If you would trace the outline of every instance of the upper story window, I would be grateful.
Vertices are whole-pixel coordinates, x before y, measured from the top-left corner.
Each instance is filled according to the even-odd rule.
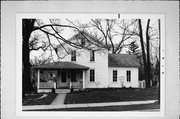
[[[82,35],[80,34],[76,36],[75,37],[82,47],[84,47],[85,43],[85,37]]]
[[[113,82],[117,82],[117,70],[113,70]]]
[[[85,45],[85,39],[83,37],[81,40],[81,46],[84,47]]]
[[[128,71],[126,72],[127,82],[131,82],[131,71]]]
[[[95,80],[95,71],[96,70],[92,69],[90,71],[90,82],[94,82]]]
[[[71,51],[71,61],[76,61],[76,51]]]
[[[92,49],[90,52],[90,61],[95,61],[95,53]]]

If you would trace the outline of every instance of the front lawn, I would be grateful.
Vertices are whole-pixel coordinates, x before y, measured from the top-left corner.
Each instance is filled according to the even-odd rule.
[[[44,94],[30,94],[26,95],[24,99],[23,100],[23,106],[32,105],[48,105],[52,103],[52,101],[56,98],[57,94],[53,93],[46,93]]]
[[[158,88],[148,88],[144,89],[93,89],[81,92],[75,92],[67,94],[65,100],[64,104],[71,104],[86,103],[90,103],[107,102],[112,102],[129,101],[136,101],[153,100],[157,100],[158,98]]]

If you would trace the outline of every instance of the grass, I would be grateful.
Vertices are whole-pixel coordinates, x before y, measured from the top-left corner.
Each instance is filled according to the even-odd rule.
[[[74,108],[58,109],[51,109],[35,110],[30,110],[33,111],[128,111],[147,110],[156,109],[160,109],[160,104],[156,103],[152,103],[154,104],[148,104],[132,105],[127,105],[117,106],[113,106],[97,107],[88,107],[78,108]]]
[[[64,104],[72,104],[89,103],[108,102],[112,102],[129,101],[135,101],[152,100],[157,100],[158,98],[158,89],[156,88],[148,88],[144,89],[103,89],[91,89],[86,91],[80,92],[75,92],[67,94],[65,100]]]
[[[46,93],[45,96],[44,94],[29,94],[26,96],[25,97],[23,100],[23,106],[32,105],[47,105],[51,104],[52,101],[56,98],[57,94],[53,93]],[[43,95],[44,95],[44,97],[42,97]]]

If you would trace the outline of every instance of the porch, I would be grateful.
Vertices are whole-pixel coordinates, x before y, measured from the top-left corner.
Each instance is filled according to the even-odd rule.
[[[86,73],[89,68],[90,67],[88,67],[70,62],[55,62],[53,63],[45,64],[43,65],[33,66],[34,70],[35,68],[37,72],[37,92],[51,92],[54,88],[56,93],[60,92],[64,92],[65,93],[69,92],[71,88],[76,89],[84,89],[85,87],[85,81]]]

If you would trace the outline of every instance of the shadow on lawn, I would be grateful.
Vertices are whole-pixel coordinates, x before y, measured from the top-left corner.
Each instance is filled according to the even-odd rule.
[[[56,98],[57,94],[53,93],[48,93],[40,94],[42,93],[38,94],[30,94],[26,95],[24,99],[23,100],[23,106],[32,105],[47,105],[51,104],[54,99]]]

